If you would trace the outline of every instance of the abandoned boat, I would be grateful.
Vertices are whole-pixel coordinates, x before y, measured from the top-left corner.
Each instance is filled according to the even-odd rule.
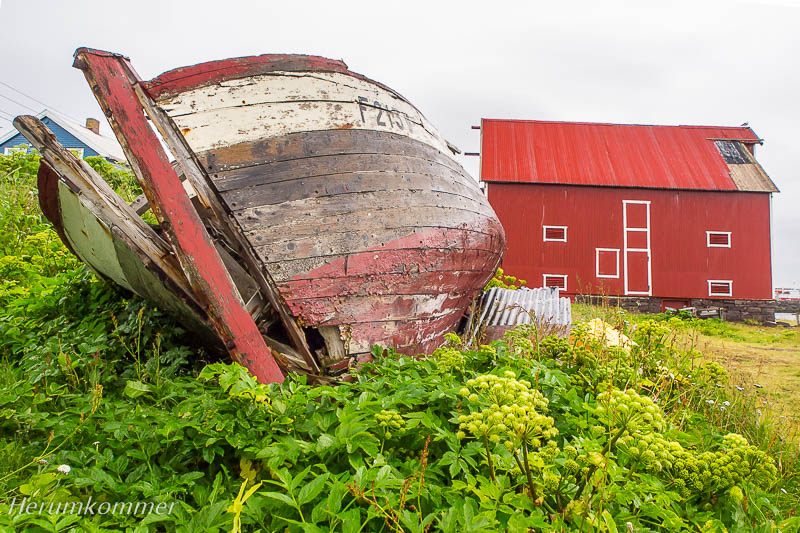
[[[280,380],[272,362],[259,353],[262,335],[278,360],[281,369],[327,374],[369,354],[373,343],[395,347],[402,353],[430,353],[461,320],[467,308],[498,266],[505,248],[504,230],[478,185],[452,156],[456,151],[412,104],[392,89],[353,72],[341,61],[302,55],[265,55],[210,62],[173,70],[143,82],[122,55],[79,48],[74,62],[85,74],[148,197],[145,201],[159,220],[163,237],[128,220],[133,207],[117,209],[112,220],[96,210],[50,209],[48,215],[58,228],[76,224],[67,217],[99,217],[100,223],[126,235],[115,243],[141,249],[141,240],[159,243],[146,253],[136,249],[136,273],[146,266],[191,313],[214,329],[233,355],[264,381]],[[66,239],[68,245],[95,270],[145,297],[164,301],[163,291],[120,280],[119,267],[97,259],[89,239]],[[45,165],[74,187],[73,166],[61,164],[51,151],[42,151]],[[69,200],[70,189],[53,186],[52,178],[41,194],[57,204]],[[177,161],[171,165],[144,113],[158,130]],[[113,192],[103,190],[103,201],[118,203]]]

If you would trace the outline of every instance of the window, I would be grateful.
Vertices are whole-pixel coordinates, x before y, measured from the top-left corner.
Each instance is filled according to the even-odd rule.
[[[551,287],[558,288],[562,290],[567,290],[567,275],[553,274],[543,274],[543,287]]]
[[[596,248],[596,278],[619,278],[619,249],[600,248]]]
[[[543,226],[543,242],[567,242],[567,226]]]
[[[707,247],[720,247],[731,248],[731,232],[711,231],[706,231],[707,239]]]
[[[6,147],[3,151],[3,155],[11,155],[18,152],[26,153],[28,149],[29,145],[25,144],[21,144],[13,147]]]
[[[745,149],[740,142],[728,140],[716,140],[714,142],[725,162],[729,164],[741,164],[750,163],[749,159],[745,153]]]
[[[708,292],[709,296],[732,296],[732,280],[708,280]]]

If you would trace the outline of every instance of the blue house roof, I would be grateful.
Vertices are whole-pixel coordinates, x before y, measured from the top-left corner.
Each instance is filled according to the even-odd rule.
[[[125,156],[119,144],[115,139],[98,134],[82,125],[55,112],[45,110],[36,116],[54,133],[58,142],[66,148],[71,149],[82,150],[82,157],[100,156],[112,161],[125,162]],[[13,130],[0,138],[0,154],[4,154],[21,145],[25,145],[26,151],[31,145],[22,134]]]

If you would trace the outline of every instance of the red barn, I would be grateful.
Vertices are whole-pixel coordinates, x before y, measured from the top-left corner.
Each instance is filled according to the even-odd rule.
[[[662,126],[483,119],[481,129],[481,178],[486,184],[488,198],[506,230],[508,250],[502,264],[507,272],[528,280],[529,286],[560,286],[568,295],[609,295],[625,307],[653,311],[686,305],[723,307],[729,319],[773,320],[771,261],[771,195],[777,188],[754,158],[755,146],[763,141],[748,127]]]

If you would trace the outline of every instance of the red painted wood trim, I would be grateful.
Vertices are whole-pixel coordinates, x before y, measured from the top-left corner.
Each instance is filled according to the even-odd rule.
[[[206,305],[212,324],[230,351],[233,358],[243,364],[262,382],[282,382],[284,377],[252,318],[246,310],[239,294],[199,216],[185,193],[180,180],[144,115],[132,86],[138,79],[127,59],[119,55],[81,48],[76,53],[75,66],[83,71],[120,142],[149,200],[154,212],[161,223],[192,286]]]
[[[250,56],[212,61],[174,69],[166,72],[151,80],[142,82],[142,86],[156,100],[170,97],[195,88],[232,79],[258,75],[278,71],[298,72],[307,71],[343,73],[372,83],[394,93],[399,97],[405,99],[395,91],[362,75],[350,71],[344,62],[317,56],[294,54],[263,54],[265,55]]]

